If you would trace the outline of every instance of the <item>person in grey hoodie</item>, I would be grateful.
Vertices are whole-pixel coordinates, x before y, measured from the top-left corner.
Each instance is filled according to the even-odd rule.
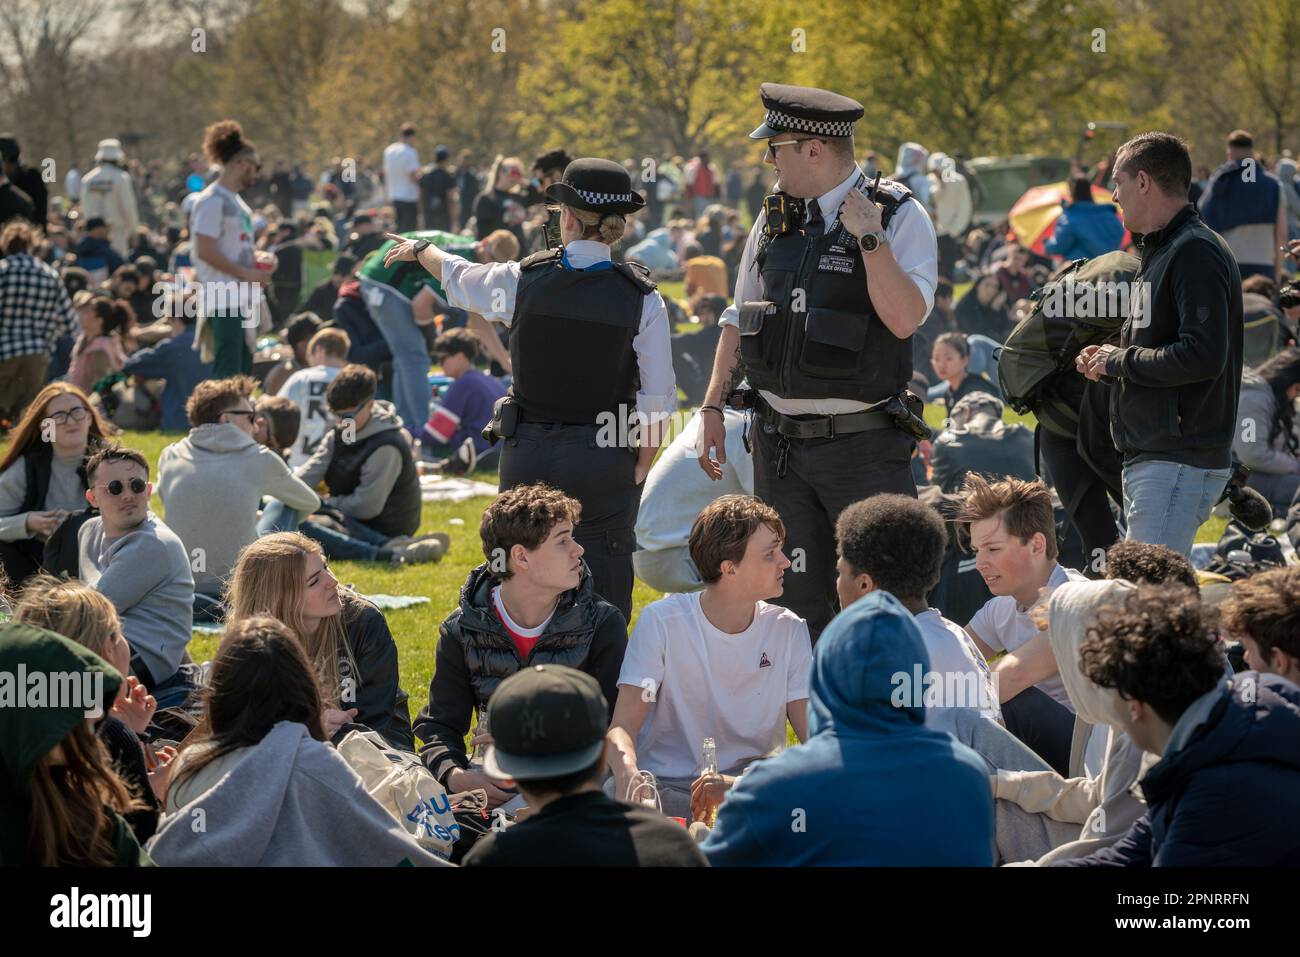
[[[1276,514],[1285,513],[1300,486],[1300,438],[1295,429],[1294,402],[1300,395],[1300,347],[1289,347],[1254,369],[1243,371],[1238,408],[1238,426],[1233,439],[1233,455],[1252,470],[1248,484],[1268,499]]]
[[[166,801],[167,814],[149,845],[154,862],[164,866],[451,866],[427,851],[368,793],[360,777],[326,741],[322,722],[323,704],[315,678],[297,639],[281,621],[264,616],[244,619],[230,626],[215,656],[208,684],[207,725],[188,740],[175,762]]]
[[[151,691],[161,708],[184,703],[192,688],[181,668],[192,632],[193,581],[188,554],[180,538],[149,510],[150,484],[148,462],[140,452],[110,444],[93,455],[87,464],[87,499],[101,514],[88,520],[79,530],[79,578],[111,599],[121,618],[123,632],[131,649],[131,672]]]
[[[329,558],[378,561],[438,561],[446,549],[447,537],[438,533],[418,541],[414,537],[421,523],[422,496],[418,472],[401,420],[390,403],[376,400],[377,377],[368,367],[351,363],[340,370],[324,394],[335,423],[321,440],[311,458],[295,472],[300,478],[313,487],[323,481],[330,492],[323,503],[329,524],[314,520],[302,523],[301,532],[321,543]]]
[[[192,427],[186,437],[164,448],[159,459],[158,489],[170,528],[180,537],[191,557],[197,603],[209,604],[219,596],[241,550],[258,537],[258,508],[263,496],[275,498],[289,508],[311,512],[321,504],[318,496],[307,484],[294,475],[281,457],[254,439],[254,409],[249,397],[257,382],[246,376],[201,382],[188,400],[185,411]]]

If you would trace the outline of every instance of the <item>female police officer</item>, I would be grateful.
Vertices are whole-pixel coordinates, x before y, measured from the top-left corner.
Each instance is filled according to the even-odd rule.
[[[574,536],[583,547],[596,592],[630,618],[635,521],[642,483],[655,456],[667,419],[676,408],[676,385],[671,362],[670,329],[665,304],[643,267],[611,261],[610,246],[622,237],[626,216],[645,205],[622,165],[602,159],[586,158],[570,162],[561,181],[546,188],[546,198],[560,205],[560,247],[538,252],[517,263],[475,264],[422,242],[400,241],[386,254],[385,265],[398,260],[416,260],[442,282],[448,303],[508,326],[514,382],[498,427],[504,438],[499,489],[541,480],[582,502],[582,516]]]

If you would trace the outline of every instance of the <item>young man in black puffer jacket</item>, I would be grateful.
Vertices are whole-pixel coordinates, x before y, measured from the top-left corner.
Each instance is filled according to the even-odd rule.
[[[489,698],[502,680],[527,666],[558,663],[590,674],[600,685],[608,703],[617,699],[617,681],[627,644],[627,625],[620,611],[596,595],[588,569],[582,561],[583,548],[572,537],[580,516],[579,502],[539,482],[503,492],[484,512],[479,529],[486,561],[471,572],[461,591],[459,607],[442,623],[428,705],[420,713],[413,729],[423,743],[420,753],[423,762],[450,793],[483,787],[493,807],[515,801],[516,794],[498,787],[471,761],[464,743],[476,710],[480,725],[474,741],[476,751],[492,740],[482,718]]]

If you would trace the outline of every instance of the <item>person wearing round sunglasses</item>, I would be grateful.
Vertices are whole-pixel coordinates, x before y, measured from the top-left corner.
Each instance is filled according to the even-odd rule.
[[[241,125],[230,119],[211,124],[205,131],[204,150],[209,160],[222,168],[217,178],[198,194],[191,207],[189,224],[193,242],[193,255],[199,286],[200,315],[194,339],[204,362],[212,362],[215,378],[252,373],[252,351],[264,302],[261,287],[270,283],[272,271],[257,268],[252,211],[239,194],[255,185],[261,166],[257,146],[245,137]]]
[[[0,459],[0,572],[14,589],[41,570],[77,574],[75,527],[63,528],[70,516],[78,528],[83,513],[87,512],[85,467],[87,459],[116,429],[99,415],[83,392],[68,382],[55,382],[43,387],[13,429],[12,437]]]
[[[88,463],[86,500],[100,512],[83,525],[79,534],[79,578],[112,601],[121,619],[123,633],[131,649],[131,671],[153,694],[160,709],[186,704],[195,686],[186,668],[186,648],[192,634],[194,587],[190,556],[180,538],[150,510],[149,463],[139,451],[114,444],[98,450]]]

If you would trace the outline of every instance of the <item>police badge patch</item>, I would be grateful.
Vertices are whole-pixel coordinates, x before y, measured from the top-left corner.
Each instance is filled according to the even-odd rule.
[[[855,258],[847,256],[839,256],[831,254],[823,254],[819,259],[817,272],[828,272],[846,274],[853,273]]]

